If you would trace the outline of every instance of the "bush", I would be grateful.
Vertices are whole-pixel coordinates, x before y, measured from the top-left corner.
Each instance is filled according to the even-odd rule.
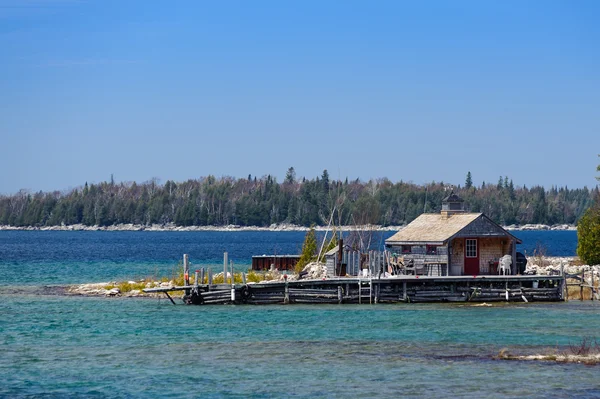
[[[597,203],[587,210],[579,221],[577,226],[578,242],[577,253],[583,262],[589,265],[596,265],[600,264],[600,203]]]

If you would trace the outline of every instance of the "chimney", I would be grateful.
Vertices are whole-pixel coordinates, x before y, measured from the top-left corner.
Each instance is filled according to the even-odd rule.
[[[464,206],[464,200],[457,195],[452,191],[451,194],[442,200],[442,207],[441,214],[443,219],[448,219],[453,215],[459,213],[465,213]]]

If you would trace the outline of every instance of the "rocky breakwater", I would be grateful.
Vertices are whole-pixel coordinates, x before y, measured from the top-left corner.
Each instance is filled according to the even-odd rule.
[[[172,281],[166,282],[127,281],[118,283],[114,282],[90,283],[70,286],[66,288],[66,293],[70,295],[92,296],[99,297],[153,297],[157,294],[149,293],[145,293],[141,290],[145,288],[153,288],[157,287],[170,288],[174,287],[174,283]]]
[[[560,275],[562,269],[566,274],[575,275],[580,275],[583,271],[585,280],[585,284],[598,288],[600,281],[600,265],[588,265],[582,264],[578,257],[528,257],[528,263],[524,274],[537,275]]]

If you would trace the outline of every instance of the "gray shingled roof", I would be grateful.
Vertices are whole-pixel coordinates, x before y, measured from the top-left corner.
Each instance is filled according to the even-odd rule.
[[[481,213],[458,213],[446,218],[440,214],[423,214],[418,217],[403,229],[391,237],[386,240],[386,244],[419,243],[428,243],[442,245],[449,239],[475,220],[483,214]]]

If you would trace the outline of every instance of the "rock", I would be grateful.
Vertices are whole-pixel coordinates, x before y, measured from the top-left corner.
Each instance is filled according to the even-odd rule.
[[[120,294],[120,289],[115,287],[110,290],[107,291],[107,295],[110,296],[115,296],[119,294]]]
[[[302,279],[322,279],[327,277],[327,269],[326,264],[322,263],[315,262],[311,262],[304,267],[303,272],[308,273]]]

